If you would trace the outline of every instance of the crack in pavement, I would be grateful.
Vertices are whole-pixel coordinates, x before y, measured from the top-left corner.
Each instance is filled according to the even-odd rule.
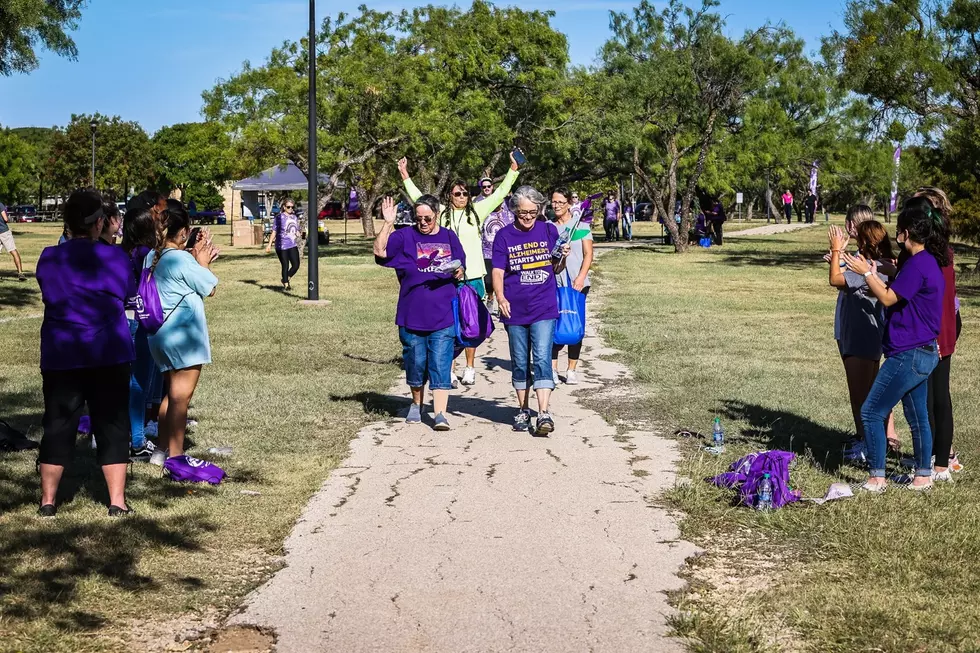
[[[399,490],[399,486],[401,482],[408,479],[425,470],[426,468],[422,467],[414,470],[405,476],[396,480],[389,488],[393,493],[385,499],[385,504],[389,507],[395,507],[394,502],[397,497],[401,495]]]

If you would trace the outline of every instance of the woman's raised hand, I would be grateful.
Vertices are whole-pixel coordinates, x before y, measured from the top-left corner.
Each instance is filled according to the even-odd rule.
[[[845,262],[849,270],[863,276],[866,272],[873,271],[874,262],[869,263],[864,257],[859,254],[853,256],[845,252],[842,255]]]
[[[381,210],[382,216],[385,222],[389,224],[393,224],[397,216],[397,212],[396,205],[393,198],[389,196],[384,198],[382,201]]]
[[[831,225],[828,232],[828,236],[831,251],[843,252],[849,241],[849,237],[838,225]]]
[[[408,167],[408,161],[406,157],[402,157],[397,163],[398,169],[402,179],[405,180],[409,178]]]

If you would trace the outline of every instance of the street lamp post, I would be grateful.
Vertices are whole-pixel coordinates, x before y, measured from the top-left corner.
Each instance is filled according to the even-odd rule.
[[[96,133],[98,124],[94,119],[90,122],[90,126],[92,134],[92,148],[91,171],[91,184],[94,189],[96,183],[95,180],[96,152]]]
[[[308,301],[319,301],[318,256],[318,208],[317,190],[318,181],[316,116],[316,37],[315,0],[309,0],[309,39],[308,50],[309,56],[308,83],[309,87],[308,92],[309,113],[308,118],[308,207]]]

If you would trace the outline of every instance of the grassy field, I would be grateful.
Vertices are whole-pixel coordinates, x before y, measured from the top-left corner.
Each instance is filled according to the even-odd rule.
[[[980,321],[977,317],[980,280],[965,272],[976,264],[978,250],[958,247],[959,285],[964,327],[953,362],[952,387],[956,418],[955,446],[967,466],[952,486],[939,487],[927,495],[914,495],[895,486],[883,496],[862,496],[821,506],[805,503],[764,515],[732,505],[733,495],[703,482],[745,453],[766,448],[788,449],[800,454],[791,481],[807,497],[821,497],[833,481],[857,482],[866,475],[841,463],[841,445],[853,431],[843,371],[833,339],[832,323],[836,293],[827,283],[826,265],[819,259],[826,248],[826,230],[820,226],[791,234],[726,240],[726,246],[675,257],[659,247],[610,252],[598,262],[604,336],[635,372],[636,392],[613,404],[605,392],[598,408],[614,419],[652,421],[669,434],[680,428],[709,430],[713,416],[720,416],[728,434],[729,450],[717,458],[700,451],[696,442],[684,439],[682,471],[691,481],[678,486],[667,499],[684,512],[683,533],[709,551],[689,568],[690,589],[674,597],[683,614],[673,624],[679,634],[690,637],[693,651],[935,652],[980,650],[980,607],[976,580],[980,566],[980,485],[978,481],[980,416],[975,401],[980,389]],[[910,434],[902,416],[897,416],[906,452],[911,452]]]
[[[243,594],[275,569],[281,544],[309,496],[345,454],[347,443],[361,426],[384,415],[373,398],[384,394],[399,373],[399,348],[393,323],[395,290],[394,276],[374,265],[367,241],[356,237],[346,246],[337,241],[321,251],[321,297],[332,300],[329,306],[306,307],[278,290],[278,260],[255,249],[227,250],[213,268],[221,281],[216,296],[206,301],[215,364],[206,367],[190,413],[200,421],[189,453],[206,458],[209,446],[232,446],[233,456],[216,461],[230,473],[227,482],[216,488],[172,484],[161,477],[159,468],[137,463],[127,492],[137,517],[114,520],[106,518],[104,486],[87,443],[80,440],[75,468],[63,484],[67,502],[52,521],[35,518],[39,493],[33,453],[0,454],[0,650],[33,652],[125,650],[134,635],[137,650],[159,634],[165,644],[197,617],[207,619],[238,604]],[[0,417],[38,438],[42,409],[39,355],[40,295],[32,272],[41,248],[58,240],[59,225],[15,225],[14,232],[32,279],[18,284],[7,253],[0,255],[0,341],[7,343],[0,355]],[[305,287],[305,261],[293,287]]]

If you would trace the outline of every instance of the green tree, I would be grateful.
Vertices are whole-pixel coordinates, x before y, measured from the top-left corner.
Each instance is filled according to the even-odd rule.
[[[149,137],[138,123],[124,120],[117,116],[109,118],[100,114],[92,115],[73,115],[70,124],[54,134],[51,145],[54,186],[60,194],[66,195],[76,188],[91,185],[92,122],[96,122],[96,187],[122,200],[134,189],[151,183],[153,176],[153,157]]]
[[[0,75],[9,76],[15,72],[26,73],[38,68],[37,49],[42,46],[60,55],[73,60],[77,58],[77,47],[68,33],[76,27],[86,0],[4,0],[0,16]]]
[[[53,163],[51,146],[56,128],[23,127],[10,130],[32,147],[30,191],[31,201],[36,201],[37,205],[41,206],[46,195],[52,191],[53,183]]]
[[[31,168],[34,155],[33,148],[9,129],[2,129],[0,133],[0,200],[7,204],[19,203],[29,199],[29,191],[32,172]]]
[[[688,231],[694,219],[690,209],[711,150],[742,115],[746,100],[761,87],[779,64],[777,56],[786,46],[787,31],[766,26],[734,41],[723,34],[723,19],[711,10],[718,6],[717,0],[704,0],[697,9],[688,8],[679,0],[672,0],[662,12],[645,0],[630,14],[612,13],[611,24],[615,36],[604,46],[598,78],[599,101],[605,101],[603,121],[614,127],[615,137],[609,152],[632,163],[632,167],[673,238],[676,251],[681,252],[688,248]],[[680,227],[674,222],[674,205],[679,198],[682,207]]]
[[[160,129],[151,139],[157,188],[168,194],[175,189],[180,190],[184,202],[188,203],[193,199],[200,209],[213,208],[214,202],[222,203],[218,187],[231,178],[233,167],[231,140],[220,124],[213,123],[183,123]]]

